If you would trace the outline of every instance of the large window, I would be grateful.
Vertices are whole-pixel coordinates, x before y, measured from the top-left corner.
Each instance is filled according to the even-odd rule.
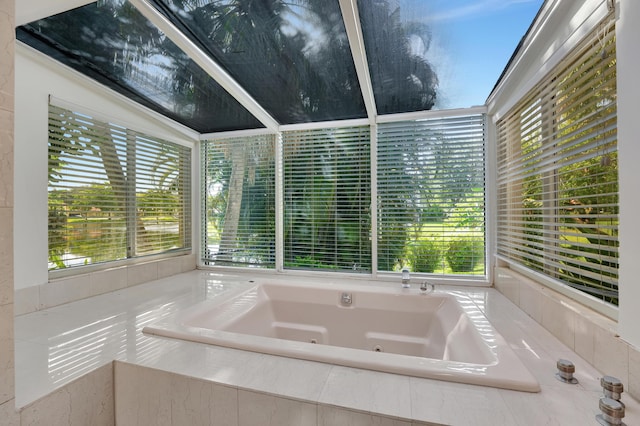
[[[444,118],[380,124],[378,128],[378,165],[377,172],[378,204],[378,270],[391,271],[406,267],[416,272],[443,274],[485,275],[485,114],[476,114]]]
[[[104,122],[87,115],[50,105],[49,110],[48,189],[49,233],[49,269],[61,269],[187,249],[191,247],[191,207],[190,187],[191,153],[189,148],[141,134],[116,124]]]
[[[616,58],[613,20],[604,23],[498,122],[498,254],[509,261],[538,272],[602,300],[615,304],[618,300],[618,206],[616,106]]]
[[[204,263],[209,265],[246,266],[269,268],[275,268],[275,137],[271,135],[206,141],[202,145],[202,167],[203,223],[202,242],[204,250],[203,257]]]
[[[370,209],[371,201],[370,168],[370,129],[366,126],[286,132],[283,135],[284,171],[284,263],[286,268],[345,270],[371,272]]]
[[[485,114],[472,112],[467,114],[430,119],[385,123],[374,126],[353,126],[284,131],[281,135],[253,136],[203,142],[202,148],[203,192],[203,260],[205,264],[362,273],[398,271],[405,266],[418,273],[485,278]],[[372,195],[378,208],[372,213]]]

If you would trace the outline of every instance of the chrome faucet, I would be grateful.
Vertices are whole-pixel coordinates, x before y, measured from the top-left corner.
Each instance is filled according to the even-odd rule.
[[[423,281],[420,286],[421,295],[422,294],[427,294],[427,292],[434,292],[435,290],[435,285],[426,281]]]
[[[405,288],[410,288],[410,272],[409,268],[405,267],[406,268],[403,268],[401,272],[402,274],[402,287]]]

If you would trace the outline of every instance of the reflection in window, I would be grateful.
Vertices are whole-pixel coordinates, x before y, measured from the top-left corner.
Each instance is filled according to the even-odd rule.
[[[367,117],[338,1],[334,0],[274,1],[238,1],[216,0],[203,1],[155,0],[155,5],[173,22],[209,53],[268,111],[281,123],[285,124]]]
[[[230,130],[263,127],[260,123],[181,50],[134,8],[130,3],[119,0],[106,0],[91,4],[22,26],[17,28],[17,38],[22,41],[124,95],[202,133]]]
[[[203,218],[202,241],[204,250],[203,257],[205,264],[223,266],[247,266],[267,268],[275,268],[275,136],[270,135],[207,141],[202,144],[202,177]]]
[[[371,271],[370,210],[371,195],[370,160],[370,128],[366,126],[287,132],[283,134],[284,154],[284,223],[284,262],[286,268],[366,272]]]
[[[190,191],[190,152],[188,148],[147,136],[112,123],[106,123],[84,114],[70,111],[51,105],[49,111],[49,144],[48,155],[49,269],[60,269],[106,262],[191,248],[190,228],[191,218]]]

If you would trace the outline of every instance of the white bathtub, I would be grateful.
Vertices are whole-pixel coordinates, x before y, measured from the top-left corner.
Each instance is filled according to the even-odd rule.
[[[408,291],[400,288],[345,284],[312,284],[296,285],[273,282],[262,282],[245,292],[222,302],[216,298],[199,303],[171,318],[144,328],[144,333],[258,352],[419,377],[532,392],[539,392],[539,384],[471,299],[458,292],[437,291],[425,295],[414,289]],[[351,297],[351,305],[343,302],[343,293]]]

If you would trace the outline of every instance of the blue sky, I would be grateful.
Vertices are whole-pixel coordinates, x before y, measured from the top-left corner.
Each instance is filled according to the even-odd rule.
[[[432,32],[433,39],[425,56],[435,69],[440,82],[440,90],[437,105],[439,109],[466,107],[483,104],[522,37],[526,32],[541,6],[544,0],[400,0],[400,5],[404,19],[417,20],[429,26]]]

